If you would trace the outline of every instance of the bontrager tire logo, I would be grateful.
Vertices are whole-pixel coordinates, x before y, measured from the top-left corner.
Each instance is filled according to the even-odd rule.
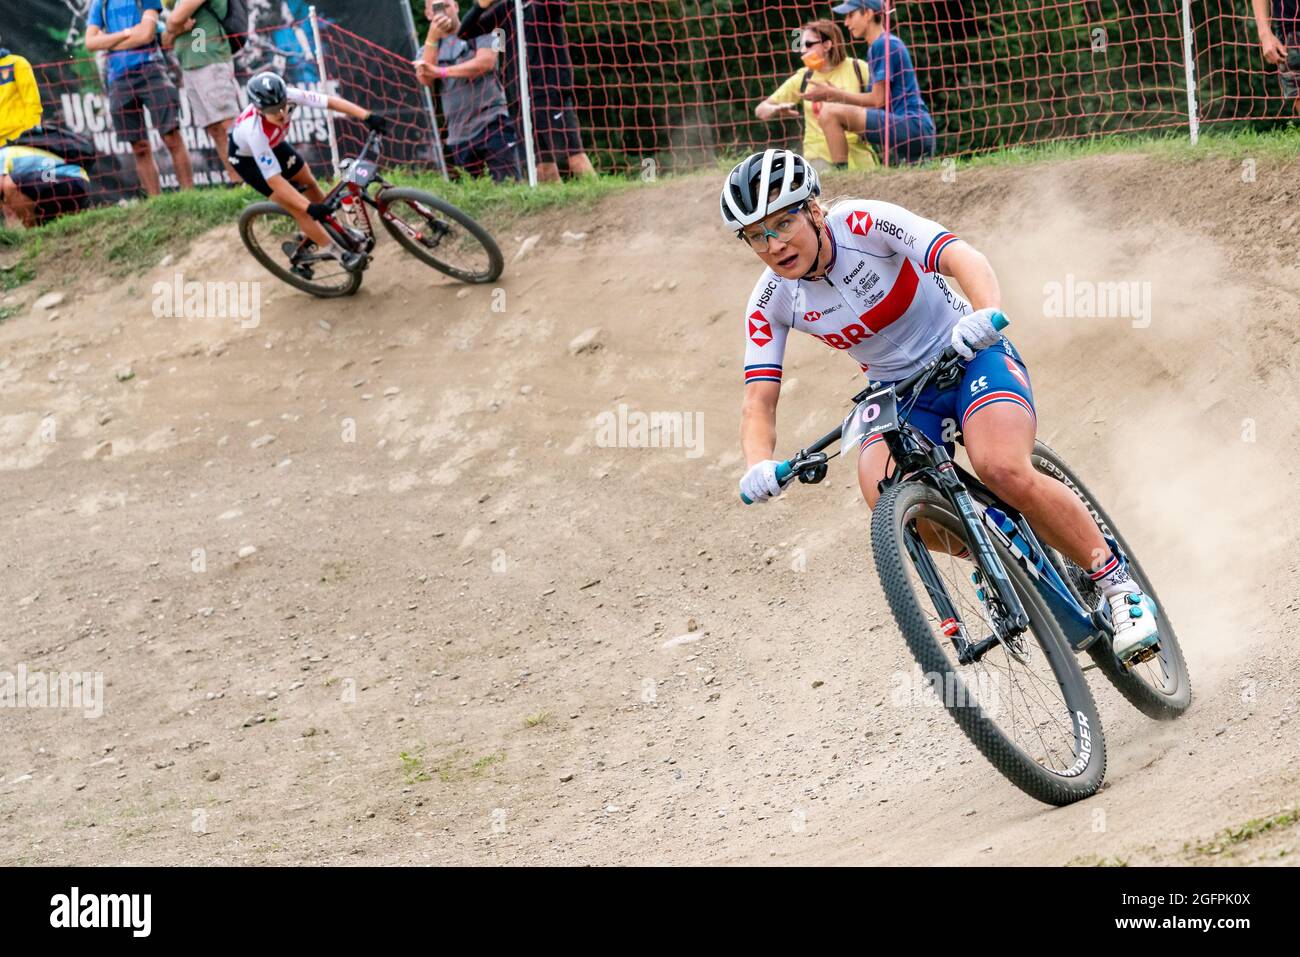
[[[69,894],[56,894],[51,899],[50,925],[54,928],[130,928],[134,937],[149,937],[151,930],[151,894],[82,894],[77,886],[73,886]]]

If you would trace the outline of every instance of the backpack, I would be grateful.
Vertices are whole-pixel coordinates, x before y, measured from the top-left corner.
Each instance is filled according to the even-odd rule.
[[[219,18],[233,54],[239,53],[246,44],[250,23],[249,15],[245,0],[228,0],[227,12],[224,17]]]
[[[70,130],[56,123],[48,121],[25,132],[9,144],[38,148],[57,155],[67,163],[81,167],[88,171],[92,169],[100,158],[93,143],[88,137]]]

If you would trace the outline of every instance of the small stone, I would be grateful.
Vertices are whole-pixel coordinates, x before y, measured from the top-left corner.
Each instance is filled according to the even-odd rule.
[[[588,237],[588,233],[584,232],[576,232],[565,230],[561,237],[563,241],[570,242],[581,242]]]
[[[820,680],[814,680],[812,683],[812,688],[816,689],[821,687],[824,685],[824,681]]]
[[[133,378],[135,374],[131,367],[124,367],[116,371],[116,377],[119,382],[126,382]]]
[[[112,421],[113,417],[110,412],[104,411],[97,416],[97,423],[101,426],[105,425]]]
[[[238,557],[242,559],[248,558],[257,553],[257,548],[252,545],[245,545],[238,550]]]
[[[258,449],[266,446],[276,441],[276,436],[272,434],[267,433],[252,441],[249,446],[253,449]]]
[[[574,777],[574,772],[566,772],[563,774],[561,774],[559,778],[560,782],[565,783],[572,781]]]
[[[221,776],[220,772],[216,770],[212,770],[205,773],[204,780],[208,782],[214,782],[220,780]]]
[[[541,239],[541,234],[533,234],[525,239],[514,257],[513,261],[518,262],[531,252],[531,251]]]
[[[38,298],[33,304],[33,308],[42,311],[50,309],[62,303],[66,299],[66,294],[62,292],[50,292]]]
[[[164,268],[170,265],[174,262],[174,254],[168,253],[162,258],[158,264],[160,268]]]
[[[246,728],[267,722],[266,716],[260,713],[254,715],[245,721],[242,726]]]
[[[602,331],[599,327],[592,327],[584,331],[572,339],[568,346],[568,351],[574,355],[597,351],[602,345],[600,338]]]
[[[400,392],[400,388],[393,386],[385,389],[383,393],[384,397],[390,397],[398,395]]]

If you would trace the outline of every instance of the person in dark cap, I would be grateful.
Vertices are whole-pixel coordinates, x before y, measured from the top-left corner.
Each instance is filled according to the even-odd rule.
[[[817,118],[826,136],[833,163],[842,164],[847,160],[847,131],[863,136],[884,156],[888,138],[888,162],[893,163],[916,163],[933,156],[935,148],[935,125],[922,97],[910,53],[902,40],[884,29],[883,0],[847,0],[832,9],[841,16],[853,39],[867,41],[872,86],[866,93],[854,93],[822,85],[811,85],[804,95],[804,99],[825,102]],[[886,110],[886,75],[888,79],[888,106]]]

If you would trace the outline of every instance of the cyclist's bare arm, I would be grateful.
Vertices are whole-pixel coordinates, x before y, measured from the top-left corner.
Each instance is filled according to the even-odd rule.
[[[747,467],[773,457],[776,444],[776,412],[780,389],[780,382],[760,382],[747,383],[742,407],[741,444]]]
[[[985,256],[963,240],[956,240],[943,250],[940,272],[956,280],[965,296],[975,310],[986,308],[1001,308],[1000,288],[995,272]]]
[[[327,105],[330,110],[348,115],[363,121],[372,112],[344,98],[331,95],[327,97]]]

